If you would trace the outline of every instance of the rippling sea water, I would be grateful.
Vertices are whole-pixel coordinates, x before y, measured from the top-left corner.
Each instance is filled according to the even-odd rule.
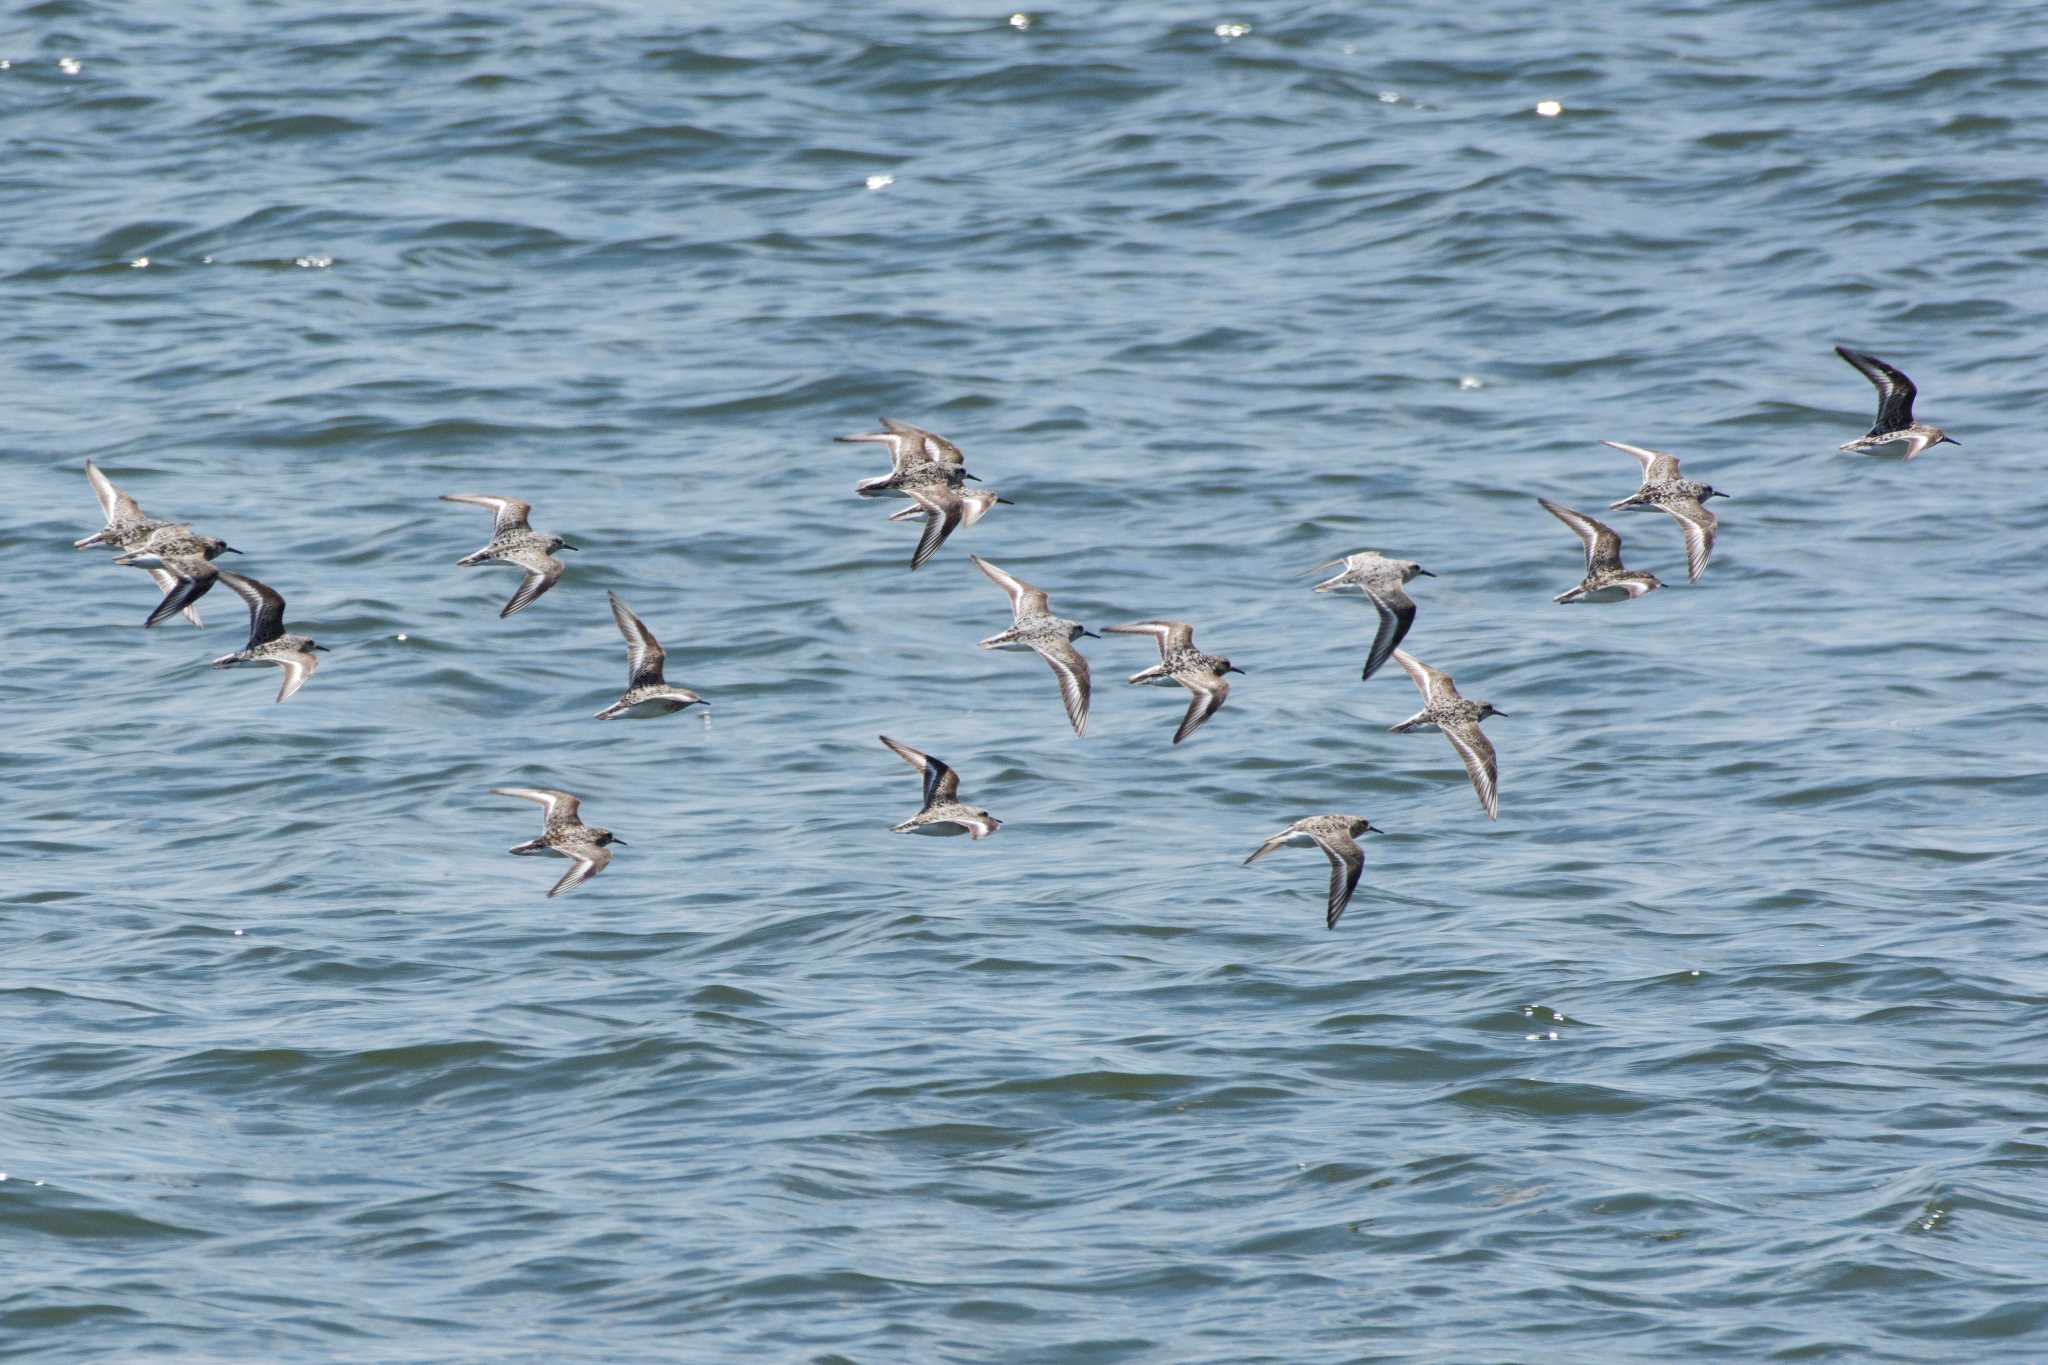
[[[755,6],[196,3],[167,10],[47,0],[0,23],[0,274],[7,296],[0,772],[12,789],[0,916],[0,1356],[25,1359],[1049,1361],[2039,1359],[2048,1345],[2042,824],[2048,777],[2039,353],[2048,310],[2048,41],[2025,5],[1875,3],[1191,7]],[[144,504],[223,534],[333,655],[287,706],[271,672],[208,670],[244,633],[240,604],[215,591],[206,628],[139,629],[154,590],[69,541],[97,527],[87,456]],[[1151,646],[1095,641],[1096,716],[1076,742],[1042,665],[974,649],[1008,614],[968,552],[1012,568],[1088,625],[1170,614],[1249,670],[1216,721],[1176,750],[1179,695],[1123,687]],[[1425,563],[1411,650],[1500,706],[1501,820],[1488,825],[1443,740],[1385,732],[1419,705],[1398,669],[1358,682],[1371,612],[1309,593],[1306,565],[1367,544]],[[1665,517],[1616,513],[1630,560],[1672,586],[1626,607],[1559,608],[1580,553],[1534,495],[1598,511],[1636,479],[1603,437],[1668,448],[1732,497],[1712,568],[1692,587]],[[829,443],[883,413],[936,427],[1014,502],[907,574],[914,533],[849,494],[877,452]],[[501,623],[510,571],[454,569],[487,522],[436,494],[512,493],[584,549],[552,595]],[[506,858],[538,813],[485,790],[562,785],[630,845],[574,897],[542,898],[564,865]],[[1893,360],[1960,441],[1909,464],[1837,454],[1875,406],[1836,342]],[[643,613],[714,718],[597,724],[625,677],[606,588]],[[1320,856],[1238,862],[1289,819],[1337,809],[1384,824],[1348,918],[1326,933]],[[941,754],[1007,826],[983,844],[895,837],[917,788],[877,731]]]

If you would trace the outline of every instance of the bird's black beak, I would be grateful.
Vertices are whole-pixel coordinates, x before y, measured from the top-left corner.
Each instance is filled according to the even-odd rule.
[[[1222,671],[1228,673],[1232,672],[1242,674],[1246,674],[1249,672],[1233,664]]]
[[[611,841],[611,843],[624,846],[628,843],[614,835]]]
[[[1103,637],[1095,632],[1084,629],[1081,631],[1081,635],[1091,638],[1102,639]]]
[[[1491,714],[1495,716],[1506,716],[1509,714],[1496,708]]]
[[[317,644],[313,644],[308,647],[314,651],[323,652],[332,652],[331,648]]]
[[[1712,496],[1719,496],[1725,498],[1729,498],[1732,496],[1716,489]]]
[[[1365,827],[1363,832],[1378,833],[1387,833],[1382,827],[1373,826],[1368,823]]]
[[[559,548],[575,551],[580,550],[580,547],[570,544],[565,541]]]
[[[962,473],[962,479],[969,480],[980,482],[979,476],[963,470]]]
[[[1437,576],[1431,571],[1417,567],[1417,573],[1422,576],[1428,576],[1433,577]]]
[[[1940,440],[1936,442],[1938,444],[1942,443],[1957,444],[1959,447],[1962,443],[1949,436],[1944,435]]]
[[[223,546],[223,552],[242,554],[243,552],[231,546]]]
[[[996,503],[1002,505],[1015,505],[1014,501],[1006,498],[998,497],[995,500]]]

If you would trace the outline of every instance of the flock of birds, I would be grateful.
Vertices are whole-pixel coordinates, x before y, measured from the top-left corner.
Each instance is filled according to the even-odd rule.
[[[285,631],[285,600],[269,585],[214,565],[221,553],[242,553],[186,523],[152,519],[88,459],[84,467],[107,525],[74,545],[117,549],[115,564],[147,570],[162,596],[143,624],[152,628],[177,613],[201,627],[198,600],[221,581],[250,607],[250,636],[245,648],[211,661],[214,668],[268,663],[284,670],[277,702],[291,698],[317,670],[322,645]],[[1428,572],[1417,563],[1363,550],[1315,567],[1343,569],[1314,587],[1315,592],[1359,591],[1376,609],[1379,622],[1360,677],[1368,680],[1391,657],[1422,694],[1423,708],[1391,731],[1439,730],[1457,752],[1489,820],[1498,814],[1498,758],[1480,723],[1505,712],[1460,695],[1451,677],[1401,650],[1417,610],[1404,585]],[[909,568],[920,569],[959,527],[972,526],[1009,500],[975,488],[958,445],[930,431],[884,418],[881,431],[839,436],[841,442],[882,444],[892,457],[890,471],[855,485],[860,497],[901,496],[911,503],[888,520],[924,519]],[[979,642],[982,649],[1034,651],[1051,666],[1076,737],[1085,733],[1091,693],[1090,669],[1074,641],[1103,637],[1053,613],[1046,592],[972,554],[969,561],[1007,594],[1012,613],[1011,626]],[[1179,685],[1191,695],[1172,742],[1182,743],[1221,709],[1231,691],[1225,675],[1246,672],[1225,658],[1198,651],[1188,622],[1157,619],[1105,627],[1105,633],[1152,637],[1161,660],[1129,678],[1131,684]],[[565,568],[554,552],[578,549],[560,536],[531,529],[529,503],[508,497],[450,493],[441,500],[481,506],[493,514],[491,539],[456,565],[508,564],[523,571],[521,583],[499,613],[502,619],[529,607],[558,582]],[[1609,510],[1654,509],[1673,517],[1683,533],[1689,581],[1698,582],[1714,547],[1719,522],[1706,503],[1726,493],[1680,476],[1679,460],[1664,452],[1608,441],[1640,464],[1641,485]],[[544,809],[542,834],[509,850],[514,855],[558,855],[573,863],[547,895],[566,893],[606,867],[620,839],[579,819],[579,798],[555,789],[507,787],[491,793],[536,802]],[[665,681],[665,653],[651,631],[614,592],[609,607],[628,648],[628,688],[595,719],[650,719],[708,703],[700,694]],[[1915,387],[1903,372],[1873,356],[1838,346],[1835,351],[1876,386],[1879,412],[1870,431],[1839,449],[1866,454],[1900,446],[1907,461],[1952,437],[1914,418]],[[1580,583],[1553,598],[1561,604],[1631,601],[1663,586],[1654,574],[1622,566],[1620,537],[1611,527],[1568,506],[1537,499],[1584,543],[1585,571]],[[1318,846],[1331,863],[1325,925],[1335,928],[1363,872],[1359,835],[1380,830],[1355,814],[1322,814],[1299,819],[1259,844],[1246,865],[1290,843]],[[900,833],[987,837],[1003,822],[959,798],[959,773],[933,756],[885,735],[880,741],[921,774],[921,809],[892,829]]]

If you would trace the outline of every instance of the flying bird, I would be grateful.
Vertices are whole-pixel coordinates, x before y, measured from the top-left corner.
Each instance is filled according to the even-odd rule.
[[[1677,522],[1682,531],[1686,547],[1689,581],[1697,582],[1706,566],[1717,536],[1717,516],[1704,505],[1709,498],[1730,496],[1708,485],[1680,477],[1679,459],[1666,453],[1613,441],[1601,442],[1634,457],[1642,469],[1642,482],[1635,494],[1610,504],[1609,511],[1646,507],[1665,512]]]
[[[892,832],[936,836],[955,836],[966,833],[975,842],[995,832],[1003,823],[987,811],[966,805],[958,799],[959,775],[942,761],[882,734],[880,741],[922,774],[922,807],[916,814],[892,828]]]
[[[1497,759],[1493,746],[1480,729],[1480,722],[1493,715],[1507,716],[1488,702],[1473,702],[1460,696],[1450,676],[1426,665],[1397,649],[1392,657],[1408,673],[1426,702],[1422,711],[1389,729],[1394,733],[1439,729],[1462,759],[1477,796],[1489,819],[1497,819],[1498,797]]]
[[[1069,719],[1077,738],[1085,732],[1090,694],[1090,675],[1087,660],[1074,648],[1073,641],[1081,637],[1102,638],[1076,622],[1050,615],[1048,594],[978,557],[969,555],[975,566],[1007,592],[1013,609],[1013,627],[978,642],[981,649],[1032,650],[1044,658],[1058,680]]]
[[[504,562],[523,569],[526,577],[499,613],[502,619],[524,609],[555,584],[564,570],[564,565],[552,556],[556,549],[578,550],[558,534],[533,532],[528,523],[531,505],[517,499],[477,494],[442,495],[441,500],[483,506],[494,514],[493,537],[485,547],[455,562],[460,568],[495,562]]]
[[[1403,586],[1415,576],[1437,576],[1413,561],[1393,560],[1375,551],[1363,551],[1316,565],[1312,572],[1343,564],[1343,572],[1313,587],[1319,593],[1356,589],[1370,601],[1379,615],[1377,630],[1360,678],[1368,681],[1400,645],[1414,622],[1416,606]]]
[[[1624,569],[1620,558],[1621,538],[1611,527],[1575,510],[1539,497],[1538,503],[1573,531],[1583,543],[1586,566],[1584,577],[1578,585],[1554,597],[1556,603],[1609,602],[1633,599],[1662,586],[1652,573]]]
[[[250,636],[245,649],[213,660],[211,667],[225,668],[248,664],[275,664],[284,671],[277,703],[287,700],[307,681],[318,667],[316,652],[330,652],[309,637],[284,633],[285,600],[275,590],[257,580],[221,569],[217,579],[246,602],[250,610]]]
[[[1191,693],[1189,704],[1172,741],[1177,746],[1211,717],[1224,703],[1230,690],[1224,674],[1247,672],[1225,658],[1203,654],[1193,647],[1193,628],[1183,621],[1153,620],[1103,628],[1106,633],[1153,636],[1162,660],[1128,679],[1131,684],[1180,684]]]
[[[938,550],[957,527],[974,525],[997,504],[1012,505],[1010,500],[999,496],[991,490],[971,490],[963,492],[956,487],[942,483],[934,485],[906,486],[898,490],[912,500],[912,505],[889,515],[889,521],[903,521],[919,516],[924,518],[923,531],[910,562],[911,571],[918,569]]]
[[[195,625],[199,623],[190,608],[214,586],[218,572],[211,561],[223,553],[242,553],[218,538],[193,532],[188,522],[161,526],[144,537],[138,547],[115,558],[114,564],[145,569],[163,592],[162,599],[145,620],[145,628],[152,627],[172,615],[184,611]]]
[[[666,654],[655,636],[613,591],[608,595],[612,615],[628,647],[629,686],[616,702],[595,714],[596,719],[628,718],[645,719],[678,712],[693,704],[710,705],[695,691],[666,684],[664,674]]]
[[[1871,451],[1896,443],[1905,443],[1904,459],[1909,460],[1940,443],[1960,444],[1938,427],[1916,421],[1912,411],[1918,388],[1903,372],[1874,356],[1837,346],[1835,352],[1872,383],[1878,393],[1878,408],[1874,424],[1868,433],[1839,447],[1841,451],[1851,453]]]
[[[565,792],[551,789],[505,788],[491,790],[492,794],[538,802],[544,809],[544,829],[540,837],[510,848],[509,853],[522,856],[554,855],[572,860],[573,865],[547,894],[550,899],[569,891],[604,869],[612,858],[612,845],[625,845],[608,830],[584,825],[579,818],[579,799]]]
[[[1282,846],[1314,844],[1323,851],[1330,863],[1330,880],[1326,913],[1326,928],[1333,929],[1345,910],[1362,873],[1364,856],[1355,836],[1368,832],[1385,833],[1362,817],[1340,813],[1302,818],[1267,839],[1243,863],[1248,866]]]

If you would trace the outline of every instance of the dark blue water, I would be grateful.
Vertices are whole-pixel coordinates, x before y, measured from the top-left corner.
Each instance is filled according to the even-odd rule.
[[[2027,6],[1812,3],[1061,9],[877,6],[49,4],[0,24],[0,269],[6,307],[0,776],[10,785],[0,925],[0,1357],[38,1360],[2032,1361],[2048,1353],[2043,813],[2048,791],[2048,499],[2036,474],[2048,292],[2048,38]],[[332,655],[285,706],[273,670],[210,671],[245,631],[235,598],[145,634],[149,581],[69,542],[98,528],[88,456],[147,507],[224,535]],[[1009,614],[969,551],[1023,575],[1089,627],[1169,615],[1248,670],[1217,719],[1175,749],[1181,695],[1125,687],[1150,644],[1094,640],[1095,717],[1077,741],[1037,660],[975,649]],[[1489,824],[1441,738],[1385,732],[1420,704],[1397,668],[1359,683],[1371,612],[1309,591],[1308,564],[1366,545],[1424,563],[1410,650],[1500,707],[1501,819]],[[1666,448],[1731,497],[1711,568],[1690,586],[1675,525],[1616,513],[1629,561],[1670,585],[1633,604],[1564,609],[1580,550],[1534,496],[1601,512],[1637,475],[1601,438]],[[850,494],[878,453],[829,441],[886,414],[942,430],[1012,500],[910,575],[914,531]],[[465,491],[516,495],[582,549],[553,593],[504,622],[511,572],[453,567],[487,532]],[[1839,454],[1875,408],[1838,342],[1902,365],[1958,440],[1910,463]],[[507,858],[540,824],[502,785],[566,787],[628,846],[572,897],[543,898],[564,865]],[[626,677],[607,588],[643,614],[714,718],[596,723]],[[1310,849],[1238,865],[1274,829],[1327,810],[1383,824],[1347,919],[1322,928],[1325,863]],[[879,731],[941,755],[1005,828],[981,844],[894,836],[919,794]]]

